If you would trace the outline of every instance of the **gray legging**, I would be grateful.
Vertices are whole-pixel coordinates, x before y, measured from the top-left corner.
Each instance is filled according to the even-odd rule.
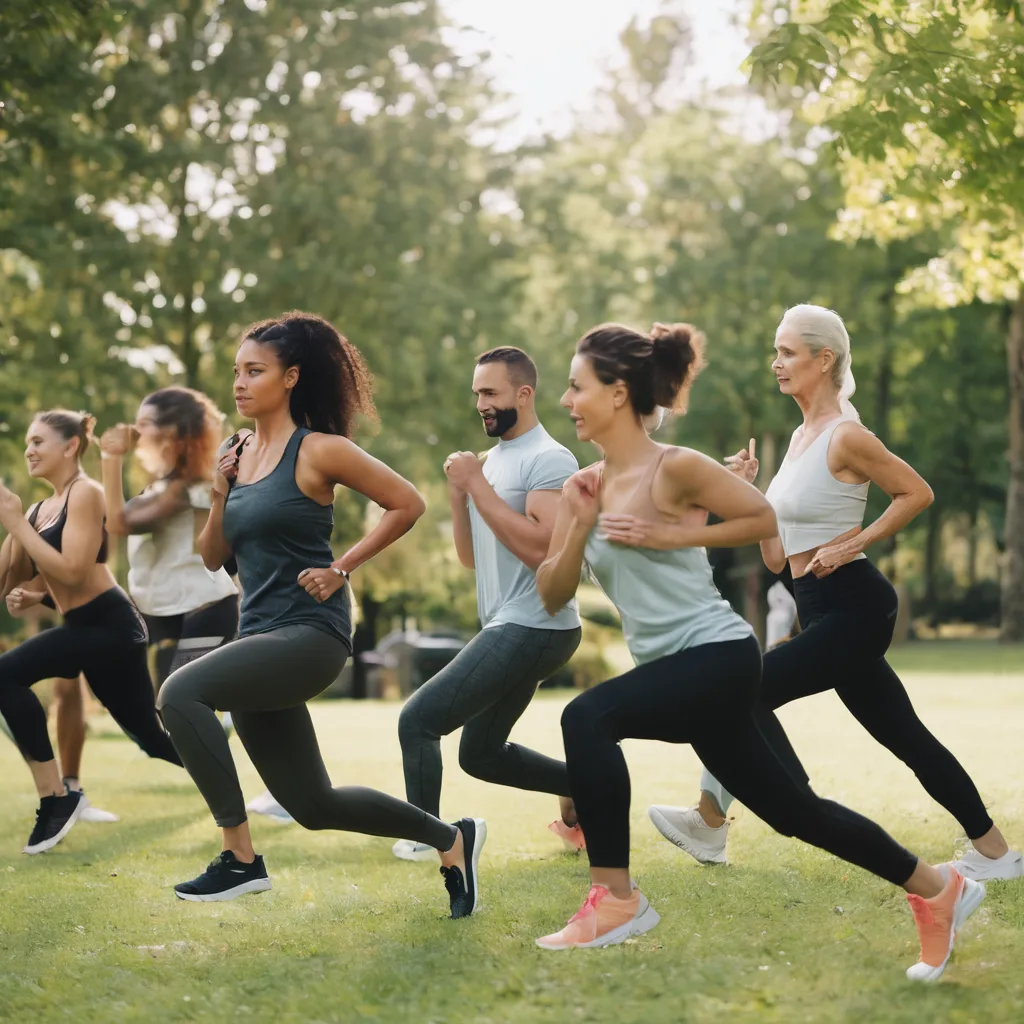
[[[320,693],[337,677],[349,653],[342,641],[309,625],[290,625],[230,642],[173,672],[159,692],[158,706],[181,758],[221,827],[235,827],[246,821],[244,801],[227,739],[215,712],[228,710],[244,747],[270,792],[303,827],[317,830],[330,829],[414,840],[439,849],[451,849],[457,829],[408,803],[366,787],[332,787],[305,702]]]
[[[568,662],[581,641],[581,629],[549,630],[506,624],[481,631],[453,660],[409,698],[398,721],[408,800],[433,815],[438,815],[442,780],[441,737],[464,725],[459,754],[460,765],[468,774],[486,781],[521,789],[570,796],[565,763],[507,741],[507,737],[535,694],[538,684]]]

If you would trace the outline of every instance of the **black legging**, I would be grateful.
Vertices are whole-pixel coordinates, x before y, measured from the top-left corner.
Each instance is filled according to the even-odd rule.
[[[794,591],[802,633],[764,655],[763,684],[758,698],[764,708],[760,718],[762,729],[791,772],[806,780],[807,776],[773,710],[799,698],[832,689],[861,724],[878,741],[914,771],[926,792],[957,819],[968,837],[974,841],[994,826],[974,783],[952,753],[927,729],[915,712],[905,688],[884,657],[892,638],[898,606],[897,594],[890,583],[866,558],[847,564],[821,580],[809,573],[794,580]]]
[[[160,616],[144,615],[151,646],[155,647],[155,686],[156,692],[173,671],[233,639],[237,633],[239,618],[238,595],[232,594],[214,603],[184,614]]]
[[[916,869],[917,859],[870,820],[832,801],[820,798],[811,790],[802,771],[796,774],[780,759],[760,729],[754,702],[761,676],[761,655],[756,638],[701,645],[643,664],[580,695],[563,710],[562,725],[570,784],[592,867],[628,868],[631,833],[629,829],[630,779],[619,742],[628,737],[678,743],[689,742],[706,766],[752,810],[778,832],[812,844],[901,886]]]
[[[85,605],[65,613],[62,625],[38,634],[0,657],[0,709],[24,757],[37,762],[53,761],[54,755],[47,731],[46,713],[30,686],[46,678],[76,678],[83,673],[92,690],[123,731],[147,754],[181,766],[181,761],[156,712],[154,694],[147,664],[147,638],[145,626],[134,606],[120,588],[113,587]]]

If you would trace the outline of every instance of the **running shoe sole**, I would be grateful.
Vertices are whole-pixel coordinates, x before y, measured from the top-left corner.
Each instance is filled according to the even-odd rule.
[[[80,800],[64,825],[56,835],[33,846],[26,845],[23,849],[24,854],[35,855],[45,852],[60,843],[78,820],[84,808],[85,800]]]
[[[471,877],[468,881],[472,892],[473,901],[470,914],[475,913],[479,900],[479,876],[478,867],[481,853],[487,837],[487,827],[485,819],[471,819],[474,824],[474,831],[473,846],[470,865]]]
[[[194,894],[182,893],[175,889],[175,895],[180,899],[191,902],[211,902],[228,901],[249,893],[256,893],[269,890],[272,886],[269,877],[259,879],[253,879],[226,890],[217,893],[201,894]]]
[[[724,852],[711,858],[691,844],[689,837],[675,829],[656,807],[652,806],[647,809],[649,818],[656,828],[668,841],[688,854],[701,864],[727,865],[728,861]]]

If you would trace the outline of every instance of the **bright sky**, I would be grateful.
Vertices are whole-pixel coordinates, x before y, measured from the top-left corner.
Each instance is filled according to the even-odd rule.
[[[634,15],[647,22],[664,5],[661,0],[441,0],[452,21],[478,29],[469,37],[473,49],[490,49],[493,55],[491,69],[499,87],[514,95],[519,114],[513,131],[521,137],[545,130],[558,132],[568,127],[573,109],[586,108],[591,95],[603,79],[603,71],[618,53],[618,35]],[[673,6],[682,6],[690,16],[695,34],[693,77],[713,87],[745,81],[738,67],[749,51],[742,29],[732,24],[742,0],[673,0]]]

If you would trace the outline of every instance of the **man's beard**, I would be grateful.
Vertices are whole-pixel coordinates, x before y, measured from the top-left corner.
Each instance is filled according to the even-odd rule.
[[[490,427],[485,423],[485,430],[488,436],[493,437],[500,437],[513,428],[516,424],[518,420],[518,410],[514,407],[506,409],[495,409],[493,413],[494,418],[494,422]]]

